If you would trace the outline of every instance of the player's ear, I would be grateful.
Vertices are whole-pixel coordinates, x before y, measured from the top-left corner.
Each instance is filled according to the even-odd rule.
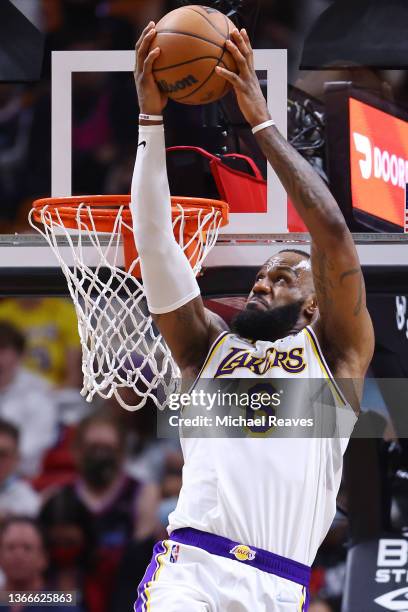
[[[304,313],[307,318],[311,321],[314,319],[318,312],[318,306],[317,301],[316,294],[312,293],[305,301],[304,306]]]

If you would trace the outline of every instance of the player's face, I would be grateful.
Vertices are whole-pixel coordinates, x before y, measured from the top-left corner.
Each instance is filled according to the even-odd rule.
[[[258,273],[246,304],[246,310],[251,310],[268,311],[302,301],[308,297],[312,286],[310,261],[296,253],[284,252],[273,257],[264,264]]]
[[[277,255],[267,261],[258,273],[244,310],[235,317],[231,324],[232,329],[242,337],[258,340],[273,341],[298,331],[310,323],[315,312],[315,304],[310,262],[299,254],[287,252]]]

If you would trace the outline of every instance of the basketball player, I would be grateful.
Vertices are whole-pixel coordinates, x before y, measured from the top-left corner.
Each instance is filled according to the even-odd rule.
[[[270,380],[274,378],[330,378],[338,403],[357,409],[364,377],[373,352],[373,329],[366,307],[364,282],[354,243],[340,211],[329,191],[308,163],[287,142],[272,122],[254,70],[253,52],[245,30],[235,31],[227,44],[240,70],[237,75],[218,67],[217,72],[233,85],[241,111],[256,135],[259,144],[309,230],[313,241],[311,255],[289,249],[272,256],[259,270],[245,308],[234,323],[234,333],[226,332],[205,311],[196,279],[172,232],[169,188],[166,174],[164,129],[161,115],[167,100],[154,81],[152,67],[161,50],[148,50],[155,30],[151,22],[137,43],[135,77],[141,113],[138,152],[132,184],[132,211],[135,235],[149,308],[184,376],[210,379],[236,377]],[[333,520],[347,438],[204,438],[182,439],[184,457],[183,484],[176,509],[169,517],[168,539],[155,545],[153,558],[139,587],[135,611],[182,612],[291,612],[307,610],[310,565]],[[333,378],[351,380],[344,395]],[[239,353],[244,359],[225,360],[230,355]]]

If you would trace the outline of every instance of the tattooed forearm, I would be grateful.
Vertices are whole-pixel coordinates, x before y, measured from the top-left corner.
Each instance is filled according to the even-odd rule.
[[[333,263],[329,260],[324,252],[318,250],[313,243],[312,250],[312,267],[314,283],[320,313],[322,314],[329,309],[333,302],[333,294],[334,284],[331,277],[334,268]]]
[[[325,251],[316,247],[314,243],[312,245],[312,269],[315,289],[320,315],[330,327],[336,317],[337,324],[340,323],[340,317],[356,317],[360,315],[363,309],[365,302],[365,293],[364,280],[362,275],[361,268],[356,266],[342,271],[336,258],[328,257]],[[355,291],[356,296],[356,300],[353,304],[353,295]]]
[[[314,286],[318,310],[318,315],[313,324],[329,350],[336,349],[333,354],[343,355],[343,363],[349,363],[349,356],[358,357],[363,365],[359,371],[363,371],[371,357],[372,343],[372,327],[365,305],[365,289],[357,252],[353,239],[338,205],[325,184],[310,165],[285,139],[276,128],[270,128],[257,132],[257,141],[310,233],[312,240],[312,267]]]
[[[344,272],[340,275],[340,285],[347,277],[351,276],[362,273],[361,272],[361,269],[358,267],[351,269]]]
[[[358,291],[357,300],[353,310],[353,315],[358,316],[361,312],[363,301],[364,285],[364,281],[362,275],[361,268],[357,267],[346,271],[341,274],[339,278],[340,282],[340,285],[342,285],[343,281],[347,278],[353,277],[357,275],[359,276],[358,285]]]
[[[322,229],[326,230],[326,238],[335,227],[338,233],[339,228],[346,230],[346,224],[337,204],[326,185],[309,164],[283,137],[276,128],[262,131],[257,134],[258,142],[263,152],[272,166],[298,212],[307,226],[314,240],[320,241],[325,238]]]

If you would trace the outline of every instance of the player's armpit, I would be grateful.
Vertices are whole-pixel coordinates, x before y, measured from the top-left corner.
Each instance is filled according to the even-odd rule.
[[[313,325],[323,349],[328,357],[335,374],[342,376],[364,377],[373,354],[374,346],[374,336],[372,323],[366,305],[366,296],[364,279],[352,237],[347,228],[337,236],[333,238],[329,246],[323,249],[312,243],[312,270],[319,311],[319,318]]]
[[[172,355],[182,372],[188,368],[198,372],[206,357],[211,344],[215,339],[227,326],[222,324],[218,317],[205,308],[200,295],[183,306],[171,312],[152,315],[154,320],[171,351]]]

